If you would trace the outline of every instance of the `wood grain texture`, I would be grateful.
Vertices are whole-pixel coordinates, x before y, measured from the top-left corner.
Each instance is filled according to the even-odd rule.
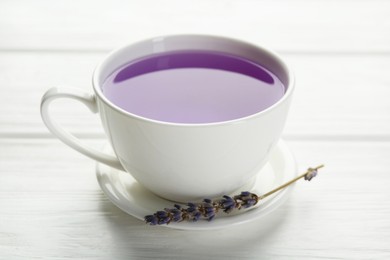
[[[102,193],[95,179],[93,162],[52,139],[0,139],[0,252],[4,259],[141,259],[151,258],[164,259],[316,259],[385,259],[390,257],[389,245],[390,235],[390,211],[388,187],[390,183],[389,174],[390,162],[382,155],[390,153],[390,143],[312,141],[302,142],[289,141],[301,170],[318,163],[327,164],[318,177],[311,182],[298,182],[290,200],[278,210],[267,217],[244,225],[211,232],[178,231],[160,227],[150,227],[117,209]],[[102,140],[89,140],[92,145],[102,145]]]
[[[390,16],[390,2],[385,0],[361,1],[340,0],[336,1],[321,0],[313,1],[300,0],[292,1],[284,0],[272,1],[240,0],[242,1],[222,0],[209,1],[205,0],[133,1],[116,0],[105,1],[82,0],[77,2],[42,0],[31,2],[27,0],[14,1],[9,0],[0,2],[0,49],[11,50],[63,50],[67,49],[86,50],[108,50],[123,43],[159,35],[179,33],[204,33],[231,36],[264,44],[280,51],[305,52],[361,52],[373,51],[381,53],[390,51],[390,25],[388,17]]]

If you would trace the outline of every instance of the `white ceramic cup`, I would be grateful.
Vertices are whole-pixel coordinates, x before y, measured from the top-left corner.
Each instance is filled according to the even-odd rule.
[[[203,198],[212,198],[235,191],[249,182],[257,174],[267,161],[269,155],[279,139],[285,123],[294,87],[294,80],[291,71],[278,55],[264,48],[237,40],[222,37],[199,35],[175,35],[155,38],[127,45],[109,54],[97,67],[93,75],[93,85],[94,95],[81,90],[69,88],[51,88],[44,94],[41,104],[41,115],[48,129],[66,144],[85,155],[102,163],[128,172],[141,184],[154,193],[166,199],[177,201],[196,201]],[[112,72],[131,61],[152,54],[189,49],[225,52],[242,57],[262,65],[279,78],[286,88],[284,96],[273,105],[260,112],[244,117],[223,122],[196,124],[184,124],[158,121],[146,118],[127,112],[114,104],[103,95],[102,88],[103,82]],[[80,140],[59,126],[51,117],[49,111],[49,103],[58,98],[71,98],[85,104],[91,111],[100,115],[105,132],[116,155],[107,154],[83,144]]]

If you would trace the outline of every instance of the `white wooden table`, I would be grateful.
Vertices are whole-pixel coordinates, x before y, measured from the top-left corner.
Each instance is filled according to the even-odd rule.
[[[118,0],[104,1],[1,0],[0,5],[0,259],[283,259],[390,259],[390,1],[381,0],[297,1],[216,0],[122,1]],[[42,123],[39,113],[40,96],[51,86],[68,85],[91,90],[91,75],[95,65],[112,49],[125,43],[154,36],[174,33],[200,33],[230,36],[270,47],[280,53],[294,68],[297,80],[296,91],[284,138],[294,153],[300,170],[323,162],[327,166],[313,182],[299,182],[288,202],[268,218],[217,231],[178,231],[163,227],[152,227],[124,213],[112,204],[101,191],[95,177],[95,163],[67,147],[51,135]],[[61,100],[53,111],[61,123],[77,135],[98,148],[106,142],[97,116],[93,116],[81,105]]]

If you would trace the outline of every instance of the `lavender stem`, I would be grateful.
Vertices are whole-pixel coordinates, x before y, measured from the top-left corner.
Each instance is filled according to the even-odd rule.
[[[306,176],[311,173],[311,172],[316,171],[321,168],[325,166],[323,164],[313,168],[309,168],[306,172],[299,176],[280,186],[271,191],[260,196],[259,195],[259,200],[263,199],[282,189],[290,185],[300,179]]]

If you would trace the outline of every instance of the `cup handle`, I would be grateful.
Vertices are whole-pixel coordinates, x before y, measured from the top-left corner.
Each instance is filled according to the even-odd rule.
[[[87,156],[95,160],[110,166],[118,169],[124,171],[124,170],[117,157],[107,154],[101,152],[83,143],[77,138],[69,132],[62,128],[57,122],[53,120],[49,112],[49,106],[51,102],[58,98],[67,98],[74,99],[82,103],[88,107],[93,113],[97,113],[98,111],[95,95],[87,93],[81,90],[73,88],[54,87],[48,90],[43,96],[41,102],[41,116],[48,129],[55,135],[63,142],[74,149]]]

